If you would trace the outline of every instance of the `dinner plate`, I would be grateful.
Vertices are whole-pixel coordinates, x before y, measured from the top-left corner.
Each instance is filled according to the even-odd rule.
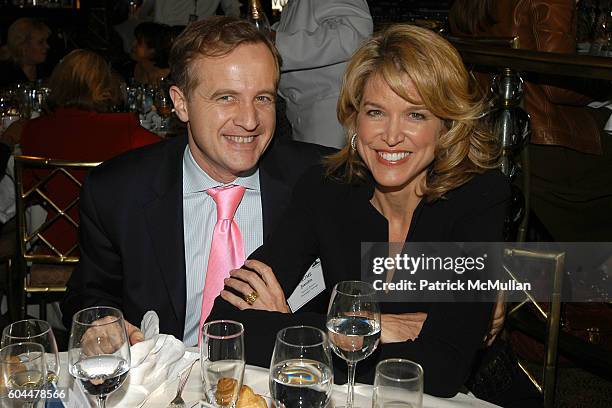
[[[496,405],[480,400],[473,396],[459,393],[455,397],[448,399],[434,397],[425,394],[423,400],[423,408],[466,408],[470,407],[489,408],[496,408]],[[246,365],[243,383],[252,388],[255,393],[269,397],[268,374],[269,369]],[[177,379],[172,379],[165,383],[147,398],[142,407],[147,408],[165,408],[174,397],[176,391]],[[201,376],[199,364],[195,365],[183,394],[187,407],[191,407],[199,401],[202,394]],[[362,408],[371,408],[372,385],[356,384],[354,392],[355,398],[355,406]],[[331,407],[345,405],[347,385],[334,385]]]
[[[147,398],[141,406],[144,408],[166,408],[169,403],[174,397],[178,383],[178,378],[170,379],[164,383]],[[243,384],[247,385],[252,388],[255,393],[263,395],[269,395],[268,386],[268,369],[254,366],[246,366],[243,380]],[[201,369],[199,364],[196,363],[189,378],[188,382],[183,393],[183,397],[187,407],[191,407],[200,400],[202,393]]]

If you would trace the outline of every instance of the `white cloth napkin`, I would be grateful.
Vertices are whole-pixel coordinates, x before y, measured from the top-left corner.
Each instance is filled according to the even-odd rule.
[[[141,323],[141,330],[145,337],[144,341],[131,346],[131,366],[129,375],[123,386],[109,397],[108,403],[109,407],[137,407],[143,404],[148,396],[168,379],[174,379],[197,358],[197,353],[186,353],[184,343],[171,335],[159,334],[159,318],[154,311],[148,311],[144,316]]]
[[[598,109],[598,108],[605,107],[611,110],[612,110],[612,100],[607,100],[609,101],[596,101],[589,104],[590,107]],[[612,132],[612,115],[611,115],[608,120],[605,126],[604,125],[604,130],[608,132]]]
[[[14,181],[15,177],[14,172],[14,157],[12,154],[8,160],[5,174],[0,174],[0,223],[5,223],[14,217],[16,213],[16,207],[15,188]],[[28,231],[30,234],[43,224],[46,220],[47,212],[41,205],[32,205],[26,209],[26,219]]]

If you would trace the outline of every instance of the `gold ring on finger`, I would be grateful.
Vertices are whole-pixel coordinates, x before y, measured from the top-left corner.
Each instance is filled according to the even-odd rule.
[[[244,300],[251,306],[252,306],[259,296],[257,292],[256,291],[252,291],[252,292],[244,296]]]

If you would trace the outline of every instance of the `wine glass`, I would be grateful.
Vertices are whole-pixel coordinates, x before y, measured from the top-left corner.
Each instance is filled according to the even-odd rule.
[[[1,381],[4,386],[0,388],[0,394],[2,399],[23,401],[23,407],[34,407],[34,404],[40,399],[42,391],[45,389],[47,381],[47,367],[45,359],[45,350],[41,344],[28,342],[23,342],[8,345],[0,349],[0,370],[2,374]]]
[[[155,89],[155,95],[154,104],[157,112],[160,118],[160,125],[158,130],[161,132],[167,132],[169,125],[169,120],[172,115],[172,109],[173,107],[171,99],[168,93],[168,87],[164,78],[162,78],[160,82],[160,86]]]
[[[207,322],[202,329],[202,336],[200,344],[201,366],[202,379],[206,398],[209,403],[217,407],[234,407],[242,384],[245,366],[244,349],[244,328],[242,324],[234,321],[225,320]]]
[[[381,361],[377,364],[373,392],[372,408],[422,408],[423,392],[423,369],[419,364],[405,359],[394,358]]]
[[[354,399],[353,392],[355,377],[355,368],[357,362],[366,358],[375,350],[379,342],[381,329],[379,305],[375,300],[375,290],[370,283],[359,281],[344,281],[336,284],[333,290],[327,314],[327,328],[332,349],[339,357],[347,361],[348,367],[348,386],[346,408],[352,408]]]
[[[5,327],[2,333],[1,348],[11,344],[23,342],[29,342],[41,344],[47,354],[45,358],[47,365],[47,379],[49,383],[57,384],[60,369],[59,356],[56,340],[51,327],[49,323],[43,320],[33,319],[28,319],[15,322]]]
[[[277,404],[289,407],[303,407],[322,408],[327,406],[331,396],[333,380],[333,373],[330,349],[326,334],[318,328],[304,326],[286,327],[278,332],[271,362],[269,385],[271,396]]]
[[[130,367],[130,348],[123,315],[118,309],[104,306],[86,308],[74,314],[69,342],[69,370],[72,376],[80,382],[85,392],[97,397],[98,407],[105,408],[107,396],[121,386],[127,377]]]

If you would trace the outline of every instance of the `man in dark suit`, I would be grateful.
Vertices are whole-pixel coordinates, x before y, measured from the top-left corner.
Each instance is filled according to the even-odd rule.
[[[218,17],[191,24],[175,41],[170,57],[171,77],[176,84],[169,89],[178,118],[187,123],[188,135],[129,152],[105,163],[91,171],[81,193],[80,261],[68,284],[68,291],[62,306],[65,325],[69,327],[72,315],[82,308],[98,305],[110,305],[123,310],[132,344],[143,338],[136,326],[146,311],[153,310],[160,316],[160,332],[173,334],[190,345],[196,344],[206,278],[210,271],[211,248],[217,211],[210,191],[238,186],[245,191],[232,219],[240,229],[246,256],[258,247],[277,222],[289,200],[292,187],[304,170],[319,159],[321,151],[314,146],[276,143],[270,146],[275,125],[275,99],[279,73],[279,57],[269,40],[248,23],[234,18]]]

